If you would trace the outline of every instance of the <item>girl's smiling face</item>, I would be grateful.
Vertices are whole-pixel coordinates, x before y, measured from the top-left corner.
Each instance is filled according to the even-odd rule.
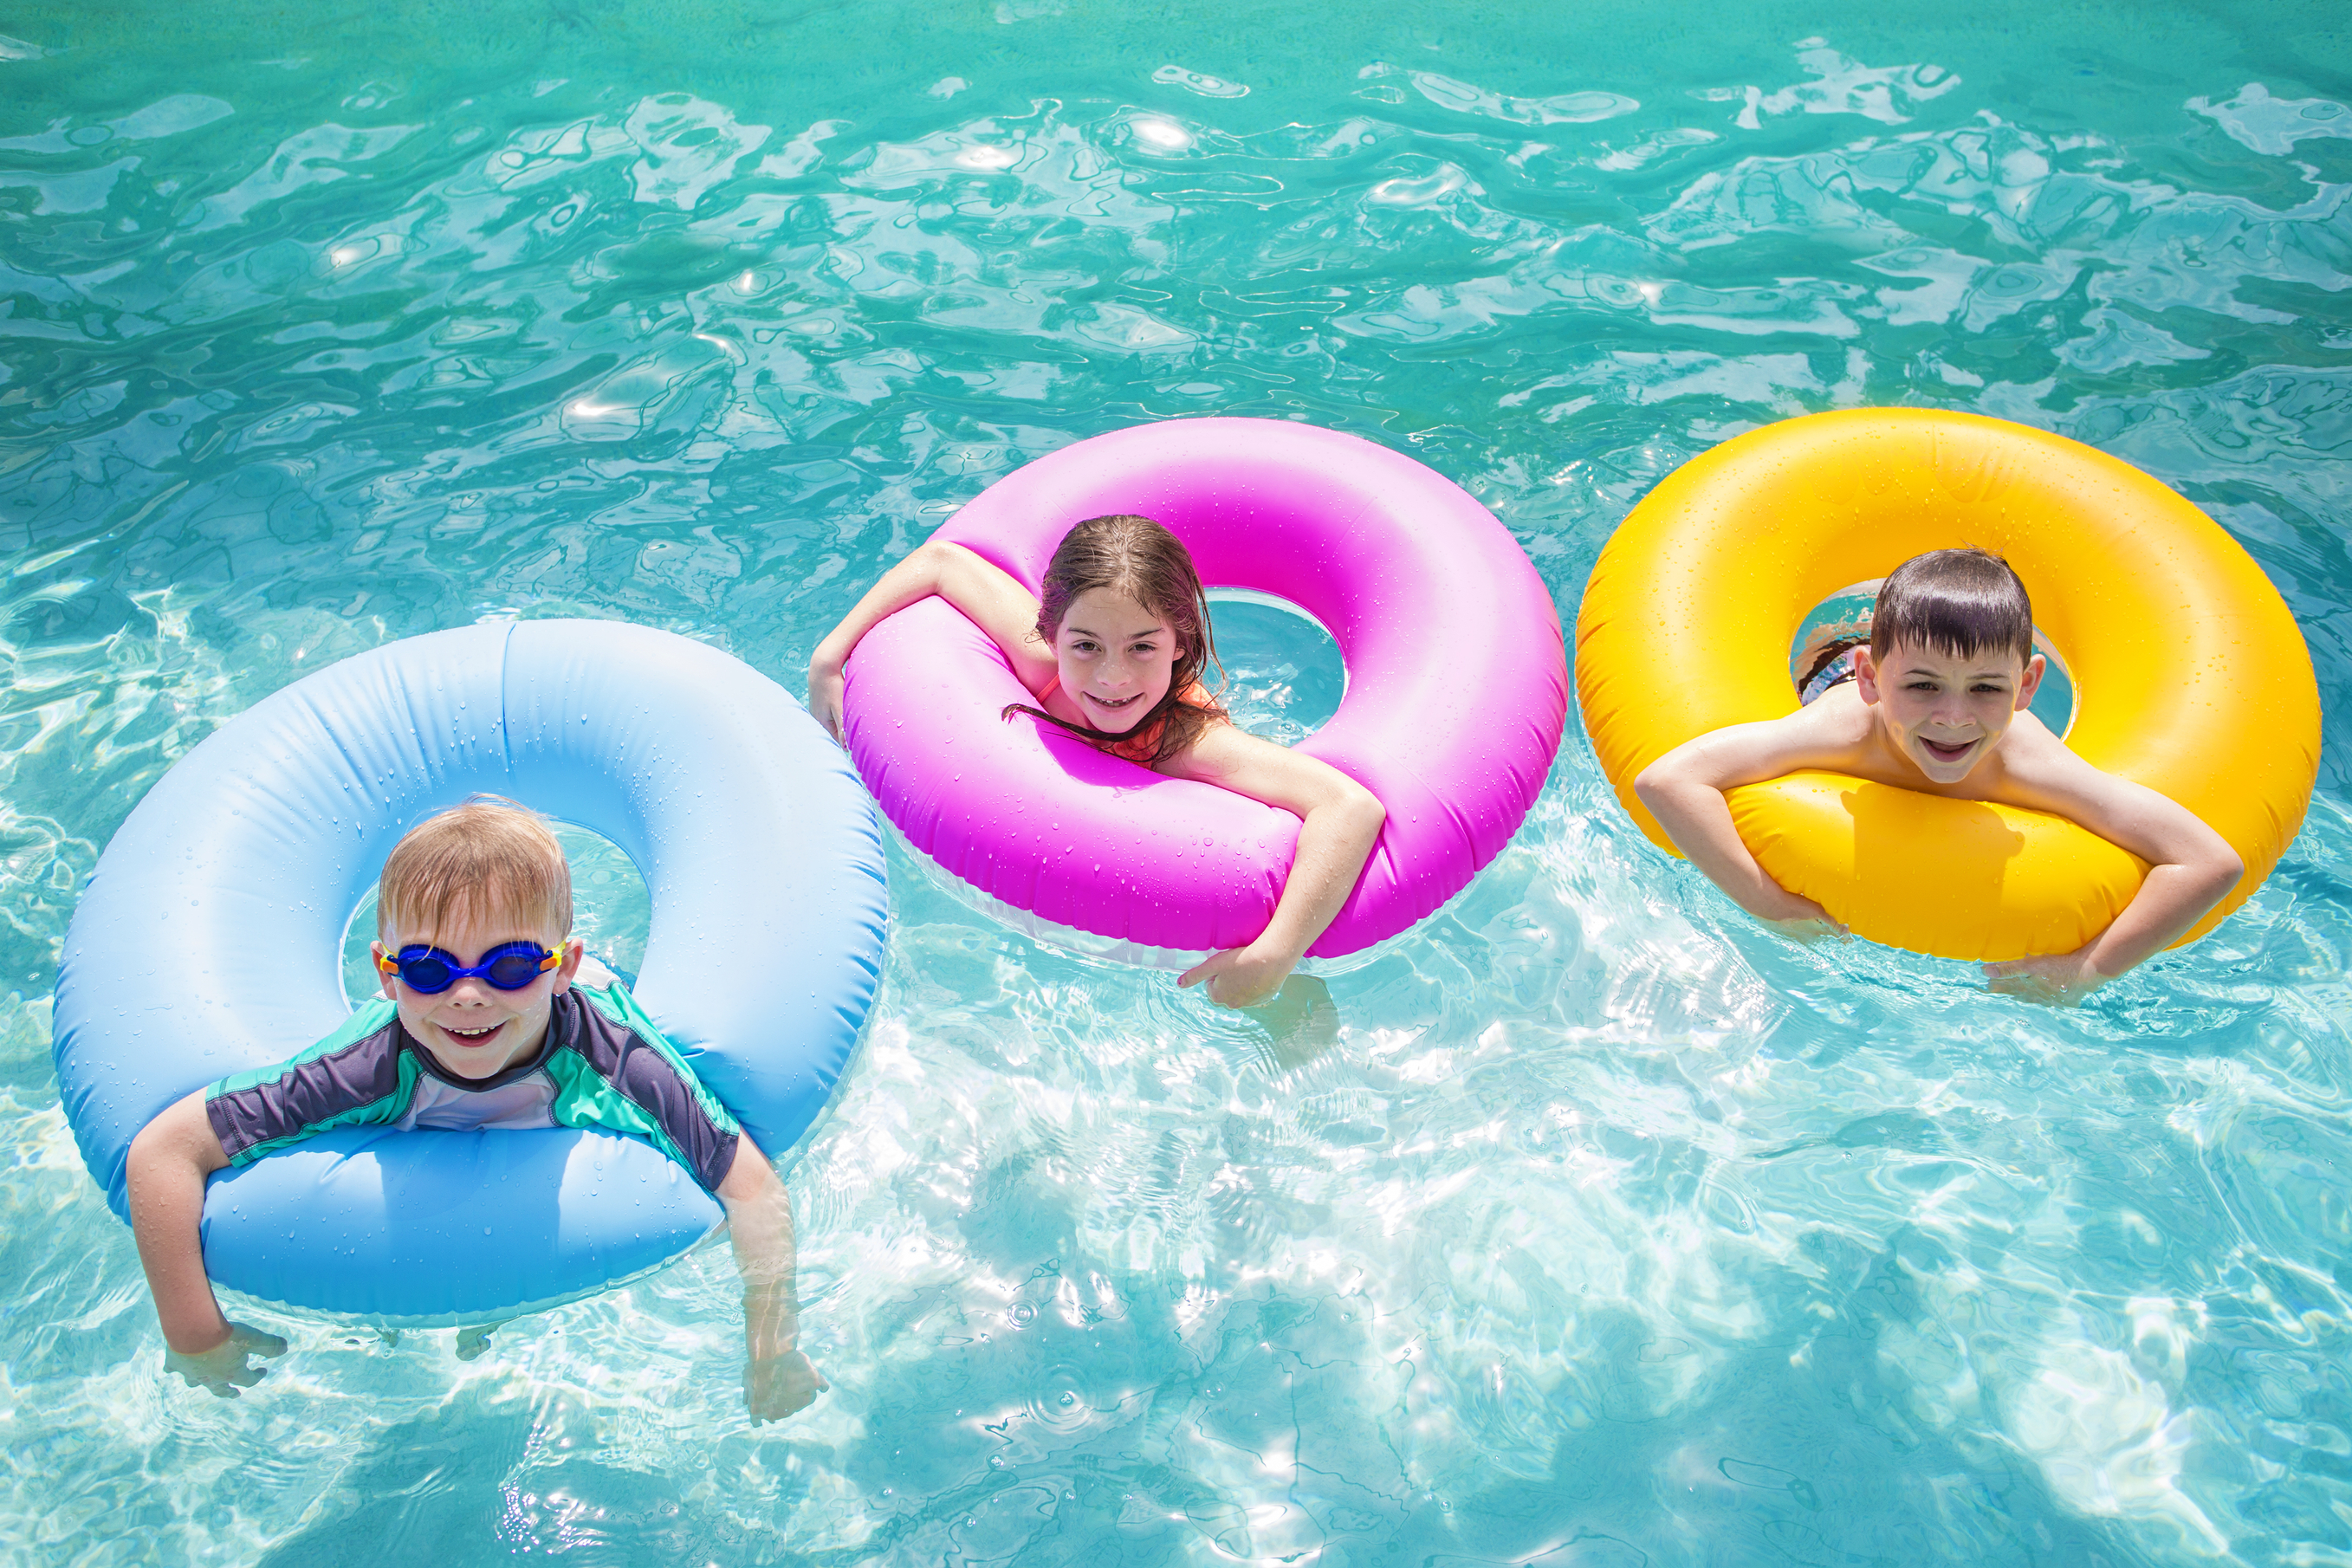
[[[1093,589],[1072,598],[1054,642],[1061,689],[1093,728],[1110,733],[1126,733],[1160,702],[1171,686],[1172,663],[1181,650],[1166,620],[1128,596],[1109,589]]]

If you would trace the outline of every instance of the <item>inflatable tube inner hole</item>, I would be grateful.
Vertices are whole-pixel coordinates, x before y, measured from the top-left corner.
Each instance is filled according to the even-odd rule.
[[[641,872],[623,849],[593,830],[558,821],[551,826],[572,868],[575,935],[595,955],[633,984],[642,965],[650,926],[650,895]],[[352,1005],[379,991],[371,962],[371,944],[375,938],[377,896],[373,884],[347,921],[341,944],[341,976],[346,1003]]]
[[[1316,617],[1289,600],[1255,590],[1213,586],[1209,590],[1216,648],[1226,671],[1225,700],[1235,722],[1243,729],[1288,747],[1314,733],[1336,713],[1346,692],[1347,672],[1335,639]]]
[[[1830,637],[1867,634],[1869,617],[1883,579],[1856,583],[1839,589],[1813,607],[1803,619],[1790,647],[1790,667],[1792,684],[1801,686],[1822,646]],[[2048,668],[2030,710],[2062,739],[2070,731],[2077,713],[2076,694],[2067,662],[2054,645],[2037,626],[2034,640],[2037,648],[2048,660]]]

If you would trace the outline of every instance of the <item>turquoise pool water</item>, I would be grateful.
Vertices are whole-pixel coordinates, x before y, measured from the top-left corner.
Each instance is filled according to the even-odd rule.
[[[0,21],[0,1105],[13,1156],[0,1183],[0,1557],[12,1562],[1161,1564],[2325,1563],[2352,1561],[2352,1072],[2347,1072],[2347,499],[2352,496],[2352,47],[2330,6],[1758,4],[1722,14],[1637,5],[1118,6],[1086,0],[655,7],[582,0],[351,9],[33,4]],[[1214,411],[1311,418],[1412,452],[1477,493],[1522,540],[1568,613],[1605,536],[1656,477],[1725,436],[1795,412],[1876,402],[1975,408],[2087,439],[2178,485],[2243,541],[2301,616],[2332,717],[2311,821],[2262,895],[2214,935],[2063,1013],[1986,996],[1967,970],[1863,946],[1784,947],[1638,837],[1575,731],[1513,848],[1411,940],[1272,1026],[1213,1011],[1159,974],[1088,965],[1009,933],[894,861],[896,928],[873,1030],[830,1119],[792,1161],[809,1345],[833,1392],[781,1428],[741,1415],[738,1300],[725,1251],[499,1332],[484,1357],[248,1309],[296,1348],[233,1404],[168,1381],[131,1245],[79,1165],[48,1068],[48,995],[76,890],[113,828],[173,759],[257,697],[343,653],[487,616],[614,616],[706,637],[796,686],[814,642],[877,570],[988,481],[1056,445],[1139,419]],[[1258,721],[1306,725],[1336,697],[1336,672],[1276,621],[1248,633]],[[642,901],[609,858],[583,876],[599,932],[625,950]]]

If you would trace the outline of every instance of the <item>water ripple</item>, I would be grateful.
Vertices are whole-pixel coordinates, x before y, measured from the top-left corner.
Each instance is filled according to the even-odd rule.
[[[2334,32],[2039,7],[2030,27],[1762,17],[1754,38],[1608,36],[1580,16],[1307,10],[1265,39],[1048,0],[868,16],[843,34],[714,2],[694,13],[478,7],[428,39],[387,13],[291,56],[234,7],[191,16],[184,47],[109,13],[37,8],[0,42],[0,1210],[9,1319],[5,1552],[84,1561],[325,1562],[368,1551],[615,1561],[2053,1562],[2319,1561],[2340,1548],[2352,1415],[2337,1389],[2348,1314],[2347,751],[2347,130]],[[1320,421],[1417,454],[1497,510],[1570,615],[1601,543],[1648,486],[1696,452],[1768,418],[1874,402],[1978,408],[2097,444],[2176,484],[2240,537],[2293,604],[2316,657],[2330,745],[2310,824],[2261,894],[2210,938],[2060,1014],[1988,996],[1967,966],[1770,939],[1638,837],[1574,733],[1525,830],[1466,893],[1374,961],[1249,1016],[1014,935],[895,859],[896,925],[875,1025],[830,1116],[791,1161],[809,1347],[834,1390],[782,1429],[742,1417],[737,1285],[723,1247],[619,1292],[497,1329],[481,1358],[239,1306],[295,1349],[233,1405],[164,1379],[133,1251],[80,1171],[46,1058],[57,951],[97,851],[164,767],[242,708],[319,665],[404,635],[517,615],[625,616],[709,639],[795,686],[815,639],[887,562],[996,477],[1069,441],[1141,419],[1228,412]],[[1295,739],[1338,700],[1327,647],[1234,611],[1234,698],[1248,723]],[[627,968],[642,947],[644,890],[606,846],[578,840],[584,929]]]

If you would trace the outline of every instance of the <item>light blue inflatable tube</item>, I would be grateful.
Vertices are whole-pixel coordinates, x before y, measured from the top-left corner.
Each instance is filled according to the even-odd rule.
[[[887,918],[883,853],[873,806],[844,754],[785,690],[732,658],[679,636],[609,621],[556,620],[481,626],[411,638],[336,664],[271,695],[197,746],[149,792],[105,850],[69,927],[57,994],[53,1048],[65,1109],[89,1168],[121,1216],[129,1143],[163,1107],[223,1075],[281,1061],[326,1035],[348,1015],[340,975],[342,928],[399,837],[422,816],[488,790],[605,835],[633,858],[651,893],[651,928],[637,998],[772,1158],[792,1148],[823,1110],[855,1047],[876,989]],[[710,1232],[721,1212],[685,1171],[639,1142],[590,1131],[336,1131],[212,1179],[201,1226],[207,1268],[217,1283],[258,1298],[401,1326],[478,1321],[552,1305],[662,1266]]]

